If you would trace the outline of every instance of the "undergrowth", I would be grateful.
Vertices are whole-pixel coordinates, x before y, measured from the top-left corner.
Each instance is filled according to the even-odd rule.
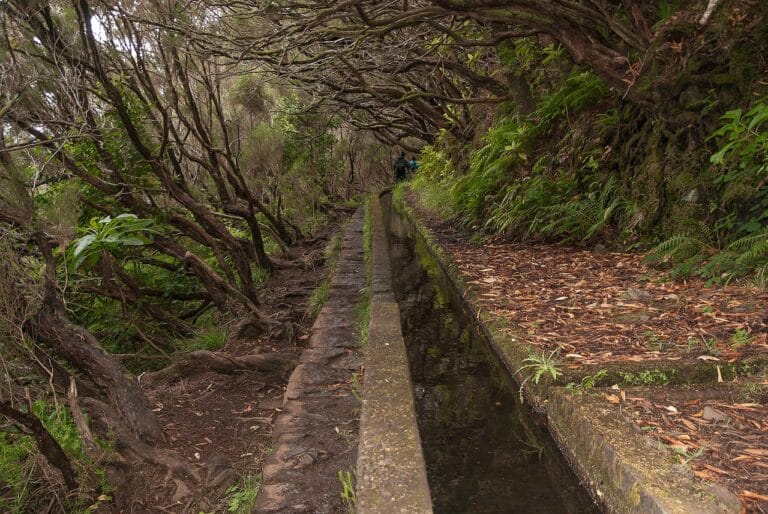
[[[340,234],[335,234],[329,241],[324,249],[326,273],[326,276],[315,289],[309,299],[307,309],[307,313],[310,319],[315,319],[319,314],[328,296],[330,289],[330,278],[335,268],[335,266],[341,252],[342,243]]]
[[[60,479],[59,471],[51,467],[39,452],[32,436],[13,425],[7,425],[0,428],[0,483],[5,491],[0,496],[0,511],[12,513],[42,512],[50,502],[52,490]],[[65,407],[52,405],[42,400],[32,402],[32,413],[39,418],[46,429],[59,444],[72,462],[80,478],[81,483],[91,482],[103,495],[99,498],[104,498],[113,490],[106,481],[104,469],[91,461],[84,453],[80,436],[70,413]],[[88,512],[88,499],[84,496],[67,494],[61,489],[58,501],[65,506],[67,512]]]
[[[542,136],[550,133],[560,123],[606,96],[608,90],[601,80],[588,70],[576,69],[551,93],[543,96],[537,109],[528,116],[512,115],[503,116],[488,130],[478,148],[470,155],[468,173],[457,176],[445,147],[450,147],[449,135],[442,133],[436,144],[422,150],[423,167],[413,183],[426,207],[447,218],[457,218],[465,224],[518,238],[547,238],[565,240],[587,240],[599,238],[613,225],[630,220],[633,207],[623,196],[616,180],[594,174],[597,164],[594,159],[588,160],[593,180],[577,180],[571,171],[552,167],[549,150],[539,148]],[[533,154],[539,154],[539,159],[531,160]]]
[[[768,286],[768,229],[765,225],[768,218],[768,190],[765,186],[768,181],[768,98],[763,98],[755,103],[746,113],[739,109],[729,111],[721,117],[722,125],[710,138],[720,140],[721,146],[710,158],[711,163],[722,170],[713,184],[718,187],[719,202],[712,204],[712,210],[724,214],[713,226],[714,233],[710,236],[698,234],[677,234],[660,243],[649,252],[646,258],[648,262],[666,265],[674,275],[685,276],[698,275],[714,283],[728,283],[737,278],[752,276],[757,284],[762,287]]]

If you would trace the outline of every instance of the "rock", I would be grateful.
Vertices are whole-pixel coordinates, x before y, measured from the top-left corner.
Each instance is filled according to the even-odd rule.
[[[651,301],[654,297],[649,293],[641,289],[631,287],[627,289],[626,294],[627,299],[632,300],[640,301],[644,302]]]
[[[699,201],[700,195],[698,189],[699,188],[693,188],[684,198],[683,196],[683,201],[687,203],[696,203]]]
[[[706,420],[715,422],[724,421],[728,421],[729,419],[727,415],[720,411],[716,409],[709,406],[704,407],[702,418]]]
[[[172,502],[176,503],[181,501],[182,499],[187,498],[190,494],[190,490],[182,480],[174,479],[174,482],[176,486],[176,491],[172,498]]]
[[[269,410],[282,409],[284,406],[284,401],[282,397],[267,399],[259,402],[258,408],[263,409]]]
[[[741,502],[739,498],[725,487],[724,485],[716,483],[711,483],[710,487],[714,495],[731,510],[735,512],[740,510]]]

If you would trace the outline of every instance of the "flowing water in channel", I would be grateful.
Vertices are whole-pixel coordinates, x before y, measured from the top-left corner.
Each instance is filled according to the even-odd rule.
[[[517,389],[508,374],[497,362],[477,327],[465,314],[453,288],[423,244],[411,237],[410,228],[388,208],[385,196],[385,212],[391,212],[387,219],[393,272],[393,286],[401,309],[403,330],[408,351],[420,430],[435,513],[595,513],[599,512],[578,482],[547,432],[534,419],[531,413],[519,404]]]

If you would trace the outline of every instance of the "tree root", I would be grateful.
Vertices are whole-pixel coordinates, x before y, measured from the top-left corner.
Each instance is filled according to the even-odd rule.
[[[130,462],[142,461],[159,466],[166,470],[166,481],[175,478],[189,478],[196,484],[202,483],[201,475],[195,466],[181,459],[174,453],[168,450],[153,447],[132,436],[111,407],[93,398],[83,397],[80,403],[93,418],[102,434],[108,434],[114,443],[116,451]]]
[[[238,357],[221,352],[213,352],[201,350],[185,354],[176,362],[157,372],[146,374],[143,379],[155,383],[174,380],[183,377],[188,377],[205,372],[213,372],[223,374],[230,374],[237,371],[258,371],[266,373],[275,373],[285,376],[296,366],[297,356],[289,353],[254,354]]]

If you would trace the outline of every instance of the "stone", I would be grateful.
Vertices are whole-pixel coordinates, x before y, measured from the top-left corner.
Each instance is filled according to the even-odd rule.
[[[728,416],[722,412],[714,408],[709,406],[705,406],[703,412],[702,416],[705,420],[714,422],[725,421],[729,420]]]
[[[698,189],[699,188],[693,188],[684,198],[683,196],[683,201],[687,203],[696,203],[699,201],[700,195]]]
[[[724,485],[716,483],[711,483],[710,488],[715,496],[726,506],[734,511],[740,510],[741,502],[739,498],[725,487]]]
[[[263,409],[269,410],[282,409],[284,405],[284,401],[282,397],[277,398],[267,399],[259,402],[258,408]]]
[[[648,292],[641,289],[631,287],[626,290],[626,295],[627,299],[645,302],[652,300],[653,296]]]

